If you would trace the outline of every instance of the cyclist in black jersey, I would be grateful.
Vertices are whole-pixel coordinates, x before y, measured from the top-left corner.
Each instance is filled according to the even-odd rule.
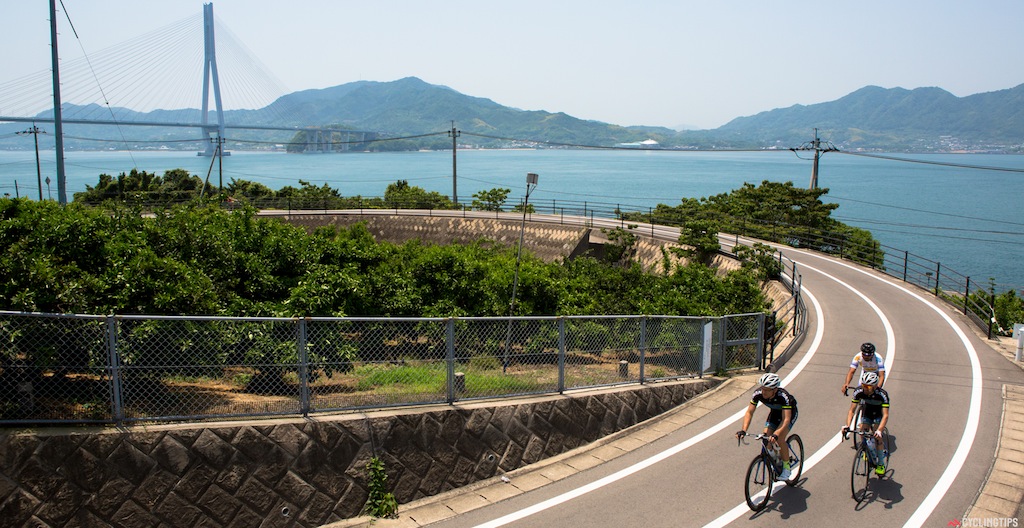
[[[773,373],[766,373],[759,380],[760,387],[754,392],[743,420],[742,429],[735,434],[739,438],[745,436],[758,403],[762,403],[769,407],[770,411],[765,424],[764,433],[771,436],[771,442],[778,445],[783,463],[783,470],[779,475],[779,480],[786,480],[790,477],[789,450],[786,441],[790,431],[798,417],[797,401],[789,392],[780,387],[781,383],[779,376]]]
[[[846,421],[842,431],[844,435],[853,427],[852,423],[856,409],[863,402],[864,406],[860,418],[858,427],[861,432],[868,432],[873,429],[874,437],[867,437],[866,443],[878,463],[876,467],[876,473],[882,476],[885,472],[885,467],[881,463],[884,454],[878,452],[877,446],[881,441],[883,436],[882,431],[887,425],[889,417],[890,402],[888,393],[879,386],[879,375],[873,372],[864,372],[861,377],[859,388],[854,392]]]

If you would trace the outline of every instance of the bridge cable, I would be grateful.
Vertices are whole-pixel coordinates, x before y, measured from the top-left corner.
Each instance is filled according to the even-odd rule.
[[[83,43],[76,30],[64,3],[60,0],[61,7],[76,39],[82,51],[84,57],[87,63],[108,110],[124,143],[130,158],[134,167],[138,169],[138,164],[135,159],[132,150],[128,145],[124,132],[120,125],[114,112],[110,107],[109,102],[98,77],[97,77]]]

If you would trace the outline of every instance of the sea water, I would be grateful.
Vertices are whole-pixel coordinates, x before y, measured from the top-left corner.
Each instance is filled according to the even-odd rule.
[[[471,203],[473,193],[498,187],[510,189],[509,203],[519,202],[526,190],[525,174],[539,173],[539,183],[529,198],[538,207],[557,201],[588,202],[596,207],[641,210],[660,204],[676,205],[684,198],[699,198],[732,191],[745,183],[792,181],[797,187],[808,187],[812,169],[811,152],[794,153],[789,151],[721,152],[552,150],[457,150],[454,159],[451,151],[380,153],[295,154],[235,151],[220,160],[197,156],[194,151],[66,152],[67,198],[96,184],[101,173],[116,175],[136,168],[160,175],[166,170],[183,168],[216,186],[238,180],[258,181],[274,190],[306,182],[317,186],[328,185],[346,196],[382,196],[387,185],[398,180],[451,197],[455,192],[462,203]],[[1001,290],[1024,287],[1024,156],[974,154],[894,155],[899,161],[830,151],[820,158],[818,185],[829,190],[822,200],[840,205],[833,215],[842,222],[871,231],[882,244],[941,263],[942,268],[970,277],[973,284],[986,285],[993,277]],[[40,193],[34,151],[0,151],[0,193],[38,198]],[[39,153],[43,198],[57,198],[53,150]]]

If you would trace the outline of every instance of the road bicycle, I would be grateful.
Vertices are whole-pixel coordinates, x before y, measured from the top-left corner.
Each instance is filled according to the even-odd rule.
[[[751,510],[757,512],[763,510],[771,496],[772,488],[783,468],[779,446],[770,444],[770,435],[761,434],[753,435],[754,440],[760,440],[762,444],[760,453],[754,457],[747,470],[744,490],[746,501]],[[786,440],[790,454],[789,458],[791,474],[789,479],[783,481],[790,486],[794,486],[798,483],[802,473],[804,454],[804,446],[801,438],[796,434],[792,434]],[[738,439],[738,443],[748,444],[744,435]]]
[[[851,470],[851,489],[853,498],[859,503],[863,501],[867,494],[867,490],[871,476],[875,471],[876,466],[881,465],[887,470],[890,456],[890,440],[887,428],[882,430],[882,440],[875,443],[881,443],[882,453],[882,461],[876,460],[875,456],[867,445],[867,438],[874,435],[874,431],[862,431],[848,430],[844,432],[844,441],[847,436],[852,434],[854,438],[863,437],[855,454]],[[877,478],[884,478],[884,473]]]

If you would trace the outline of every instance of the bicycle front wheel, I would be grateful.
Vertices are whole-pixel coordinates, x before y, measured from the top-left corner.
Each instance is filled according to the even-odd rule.
[[[786,440],[789,451],[791,475],[790,479],[785,481],[787,485],[794,486],[799,482],[802,472],[804,457],[804,446],[801,437],[796,434],[792,434]]]
[[[866,447],[862,442],[854,457],[851,473],[851,488],[853,498],[859,503],[863,501],[867,494],[867,489],[871,473],[873,469],[871,463],[871,458]]]
[[[770,498],[772,485],[774,478],[774,471],[771,463],[765,456],[759,455],[752,460],[749,466],[746,474],[745,493],[746,502],[752,511],[759,512],[765,507]]]
[[[853,431],[859,430],[860,426],[860,418],[862,410],[863,404],[861,404],[856,407],[853,419],[852,426],[851,425]],[[859,435],[853,434],[852,436],[853,446],[852,446],[854,450],[857,450],[863,442]]]

